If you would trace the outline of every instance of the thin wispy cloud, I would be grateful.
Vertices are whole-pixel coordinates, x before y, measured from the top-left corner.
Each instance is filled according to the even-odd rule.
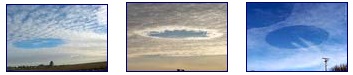
[[[98,61],[106,61],[106,54],[107,20],[107,16],[106,5],[7,5],[7,58],[8,66],[29,65],[35,65],[48,63],[50,61],[54,61],[58,64],[67,64],[84,63]]]

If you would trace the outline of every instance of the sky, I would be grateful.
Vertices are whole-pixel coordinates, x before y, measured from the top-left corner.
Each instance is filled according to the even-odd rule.
[[[176,71],[176,69],[183,69],[186,71],[190,70],[197,71],[226,71],[227,67],[227,30],[227,3],[127,3],[127,23],[127,41],[128,49],[127,47],[128,69],[130,71]]]
[[[319,71],[324,71],[324,63],[322,58],[329,58],[328,65],[328,69],[336,65],[347,64],[347,20],[347,3],[247,3],[247,65],[247,71]]]
[[[35,66],[41,64],[48,65],[50,61],[54,61],[55,65],[71,64],[88,63],[92,62],[107,61],[107,5],[7,5],[7,66],[33,65]]]

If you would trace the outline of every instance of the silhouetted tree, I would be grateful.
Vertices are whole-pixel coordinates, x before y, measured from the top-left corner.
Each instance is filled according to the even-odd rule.
[[[53,60],[52,62],[51,60],[49,66],[54,66]]]
[[[331,68],[331,71],[341,71],[348,72],[348,68],[347,64],[340,64],[342,65],[337,65]]]

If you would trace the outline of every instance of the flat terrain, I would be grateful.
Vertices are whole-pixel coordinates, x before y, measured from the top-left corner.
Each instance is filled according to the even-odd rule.
[[[156,57],[152,56],[146,57],[129,58],[128,61],[128,71],[177,71],[177,69],[183,69],[186,71],[226,71],[227,69],[227,56],[225,55],[210,55],[208,56],[196,56],[176,57],[164,57],[160,56]]]
[[[67,65],[63,65],[47,66],[39,66],[23,67],[7,67],[7,71],[107,71],[107,62],[105,61],[106,62],[101,62],[87,63],[79,64]]]

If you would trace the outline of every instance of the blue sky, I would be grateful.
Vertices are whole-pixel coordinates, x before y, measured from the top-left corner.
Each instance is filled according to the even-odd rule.
[[[207,37],[207,32],[205,31],[193,31],[179,30],[175,30],[171,31],[167,30],[163,32],[153,32],[149,33],[149,36],[159,37],[168,38],[180,38],[195,37]]]
[[[227,40],[226,36],[227,16],[227,7],[226,3],[128,3],[127,6],[127,44],[128,70],[143,70],[154,71],[169,70],[175,71],[178,67],[187,70],[199,70],[203,71],[207,70],[218,71],[225,71],[227,68],[226,56],[227,54]]]
[[[56,47],[62,44],[64,44],[64,41],[61,39],[45,38],[38,38],[36,39],[26,40],[13,43],[14,46],[20,48],[29,49],[44,48],[49,48]]]
[[[103,5],[7,5],[7,60],[8,66],[31,65],[47,64],[50,61],[54,61],[57,65],[64,64],[72,64],[92,62],[101,61],[106,61],[107,21],[107,6]]]
[[[264,71],[323,71],[324,69],[323,57],[330,58],[328,65],[329,68],[339,64],[347,64],[347,4],[343,3],[247,3],[247,70]]]

